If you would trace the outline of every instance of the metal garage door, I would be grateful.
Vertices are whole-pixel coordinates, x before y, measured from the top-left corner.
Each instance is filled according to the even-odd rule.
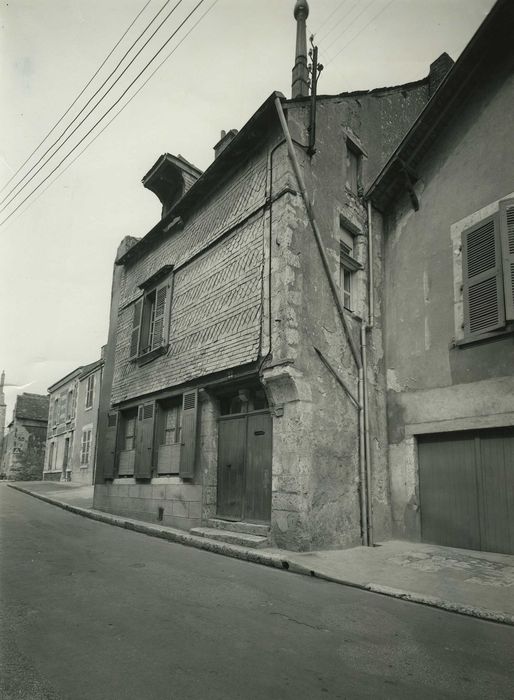
[[[514,428],[507,428],[420,436],[418,440],[419,468],[419,488],[421,511],[421,532],[423,541],[450,546],[505,553],[514,553]]]

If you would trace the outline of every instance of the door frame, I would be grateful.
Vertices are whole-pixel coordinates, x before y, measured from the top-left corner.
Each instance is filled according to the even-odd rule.
[[[270,521],[247,521],[245,515],[246,496],[247,454],[248,432],[248,418],[253,416],[266,414],[272,417],[271,412],[269,408],[261,409],[242,413],[225,415],[217,417],[217,423],[238,419],[245,418],[245,443],[243,455],[243,469],[242,492],[242,514],[241,518],[233,518],[222,516],[217,513],[219,501],[219,483],[220,485],[219,472],[220,467],[219,458],[219,441],[218,444],[216,482],[216,518],[222,519],[228,522],[245,522],[266,523]],[[273,432],[271,432],[271,447],[273,443]],[[270,463],[270,478],[272,473]],[[219,440],[219,429],[218,431],[218,442]],[[271,420],[271,426],[274,424]]]

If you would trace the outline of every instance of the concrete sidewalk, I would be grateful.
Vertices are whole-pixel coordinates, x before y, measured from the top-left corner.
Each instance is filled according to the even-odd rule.
[[[241,559],[304,574],[390,596],[488,620],[514,625],[514,556],[466,550],[400,541],[387,541],[372,548],[358,547],[351,549],[300,553],[276,549],[252,549],[195,536],[184,531],[97,511],[92,509],[93,487],[63,483],[41,482],[29,482],[22,484],[8,484],[13,488],[73,512],[96,520],[157,537]]]

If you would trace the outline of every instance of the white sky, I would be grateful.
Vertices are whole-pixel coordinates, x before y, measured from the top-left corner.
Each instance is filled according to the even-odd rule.
[[[112,264],[118,243],[124,235],[143,236],[160,217],[160,202],[142,186],[141,178],[163,152],[180,153],[203,170],[210,164],[221,129],[240,128],[274,89],[289,96],[295,44],[294,0],[218,0],[212,10],[121,114],[46,192],[47,185],[82,149],[82,145],[0,229],[0,369],[6,369],[8,416],[9,421],[16,394],[25,391],[45,393],[48,386],[76,367],[96,360],[107,336]],[[142,8],[147,0],[0,0],[0,103],[3,109],[0,138],[0,186],[4,185],[73,101]],[[424,78],[431,62],[445,50],[456,59],[494,3],[490,0],[310,0],[309,32],[317,32],[320,61],[325,64],[318,90],[324,94],[396,84]],[[0,222],[30,193],[112,104],[198,1],[185,0],[97,109],[33,181],[0,214]],[[1,199],[44,153],[106,77],[165,0],[152,0],[78,104],[28,164],[0,195]],[[121,102],[120,108],[213,0],[207,0]],[[146,39],[177,1],[172,0],[146,35]],[[92,139],[117,111],[116,107],[83,144]],[[105,87],[88,109],[104,94]]]

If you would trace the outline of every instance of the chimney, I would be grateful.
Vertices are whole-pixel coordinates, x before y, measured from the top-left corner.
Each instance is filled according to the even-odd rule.
[[[428,78],[429,82],[429,96],[432,96],[451,68],[453,67],[454,63],[453,59],[445,52],[444,52],[431,64]]]
[[[216,143],[214,147],[215,155],[215,159],[218,157],[234,138],[239,131],[235,129],[231,129],[228,133],[222,130],[220,140]]]
[[[309,74],[307,62],[306,20],[309,14],[309,7],[306,0],[297,0],[294,9],[294,16],[297,23],[295,62],[292,72],[292,99],[300,97],[305,97],[309,95]]]

